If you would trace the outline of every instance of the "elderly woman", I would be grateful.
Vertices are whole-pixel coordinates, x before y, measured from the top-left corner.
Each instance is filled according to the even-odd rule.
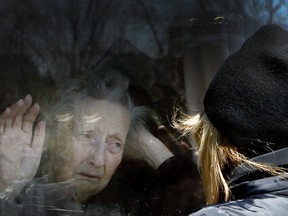
[[[24,203],[30,202],[37,203],[47,206],[54,206],[69,209],[81,209],[81,205],[90,197],[104,189],[110,180],[121,160],[128,132],[139,113],[130,98],[127,91],[128,85],[128,79],[114,70],[103,68],[93,73],[88,83],[84,81],[73,82],[65,91],[60,91],[59,98],[53,102],[53,106],[47,120],[48,131],[47,144],[43,152],[41,163],[39,167],[45,135],[45,121],[38,122],[33,132],[33,125],[40,109],[37,103],[32,106],[32,97],[28,95],[5,110],[0,117],[0,137],[1,163],[0,182],[1,198],[5,200],[13,200],[17,197]],[[40,195],[35,201],[36,194]],[[33,178],[37,172],[37,178]],[[20,193],[24,188],[24,192]]]

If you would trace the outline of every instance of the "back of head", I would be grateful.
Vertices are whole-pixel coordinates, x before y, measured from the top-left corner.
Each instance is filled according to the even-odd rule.
[[[189,118],[182,122],[178,128],[186,133],[190,133],[198,145],[199,161],[207,204],[211,204],[223,201],[228,201],[232,195],[227,180],[232,168],[239,165],[244,162],[248,163],[253,169],[272,175],[278,175],[286,172],[281,167],[251,161],[249,158],[274,150],[287,147],[288,104],[287,100],[288,96],[288,32],[275,25],[269,25],[261,28],[243,44],[240,50],[235,53],[225,60],[212,81],[209,86],[204,99],[204,107],[206,115],[201,116],[200,114]]]
[[[205,112],[212,123],[221,134],[228,139],[231,144],[244,150],[247,156],[253,156],[252,152],[256,152],[256,154],[262,154],[271,149],[275,150],[287,146],[288,134],[288,56],[288,32],[275,25],[269,25],[261,28],[245,42],[239,51],[229,57],[222,65],[215,77],[212,81],[207,91],[204,102]]]

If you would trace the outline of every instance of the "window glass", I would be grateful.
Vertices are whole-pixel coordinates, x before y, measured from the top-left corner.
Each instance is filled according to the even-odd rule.
[[[201,183],[197,167],[197,156],[188,137],[182,136],[171,126],[174,119],[182,115],[203,112],[203,98],[208,85],[224,59],[240,48],[244,41],[264,24],[276,24],[288,29],[288,0],[264,0],[254,1],[244,0],[226,1],[198,0],[121,0],[60,0],[56,1],[34,0],[2,0],[0,11],[0,107],[2,115],[0,125],[1,154],[0,193],[1,204],[0,215],[81,215],[85,213],[89,215],[187,215],[204,205]],[[143,146],[136,146],[148,142],[164,144],[169,150],[158,155],[154,161],[142,159]],[[170,171],[165,170],[159,160],[169,158],[170,154],[182,156],[181,167],[170,167]],[[140,139],[136,132],[141,131],[139,127],[148,131],[151,136]],[[43,142],[43,150],[33,146]],[[126,143],[134,142],[134,149]],[[43,119],[46,123],[45,135],[44,130]],[[10,106],[10,111],[4,110]]]

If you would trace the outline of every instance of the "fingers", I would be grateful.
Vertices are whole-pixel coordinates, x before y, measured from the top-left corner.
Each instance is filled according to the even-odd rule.
[[[23,99],[18,100],[17,102],[5,110],[0,116],[0,132],[3,132],[8,129],[12,127],[19,127],[23,130],[28,133],[32,133],[33,124],[40,110],[39,104],[35,104],[31,107],[32,103],[32,99],[31,95],[25,95],[27,96]]]
[[[22,119],[22,130],[28,133],[32,133],[33,124],[40,110],[40,107],[38,103],[35,103],[25,114]]]
[[[0,115],[0,133],[3,133],[5,129],[5,125],[6,121],[8,118],[11,111],[11,109],[7,107],[4,112]]]
[[[32,142],[32,146],[31,146],[34,151],[35,151],[36,155],[40,155],[41,156],[43,149],[45,139],[45,135],[46,123],[45,121],[40,121],[35,128],[34,131]]]
[[[16,102],[16,103],[11,106],[10,106],[8,110],[6,109],[2,115],[1,114],[2,120],[2,124],[4,128],[3,129],[4,131],[12,126],[13,121],[15,116],[19,111],[23,105],[23,103],[24,103],[22,99],[21,99]],[[9,113],[6,112],[10,111],[9,112]]]
[[[161,140],[163,144],[164,143],[169,149],[173,149],[175,148],[175,144],[174,140],[166,126],[162,125],[158,127],[157,132],[157,138]]]
[[[16,115],[13,121],[12,126],[15,127],[21,127],[22,123],[22,118],[24,114],[31,105],[32,103],[32,99],[31,95],[26,95],[26,96],[23,100],[23,104],[20,108],[17,113],[15,113]]]
[[[18,113],[21,109],[24,103],[25,102],[21,99],[16,102],[16,103],[9,107],[11,110],[11,111],[7,120],[6,121],[5,125],[5,129],[7,129],[11,127],[13,123],[14,119]]]

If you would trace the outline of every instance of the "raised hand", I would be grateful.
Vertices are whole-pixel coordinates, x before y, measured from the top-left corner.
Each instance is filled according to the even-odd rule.
[[[128,134],[125,147],[124,153],[124,157],[131,159],[141,160],[147,162],[149,166],[150,166],[155,169],[157,169],[164,161],[173,156],[173,155],[170,151],[159,139],[154,136],[141,124],[139,124]]]
[[[46,125],[45,121],[38,122],[33,132],[33,124],[40,110],[38,103],[32,105],[32,97],[28,95],[23,99],[19,100],[14,104],[6,109],[0,116],[0,198],[11,199],[9,198],[17,196],[26,184],[33,179],[37,171],[41,158],[45,136],[45,129]]]

